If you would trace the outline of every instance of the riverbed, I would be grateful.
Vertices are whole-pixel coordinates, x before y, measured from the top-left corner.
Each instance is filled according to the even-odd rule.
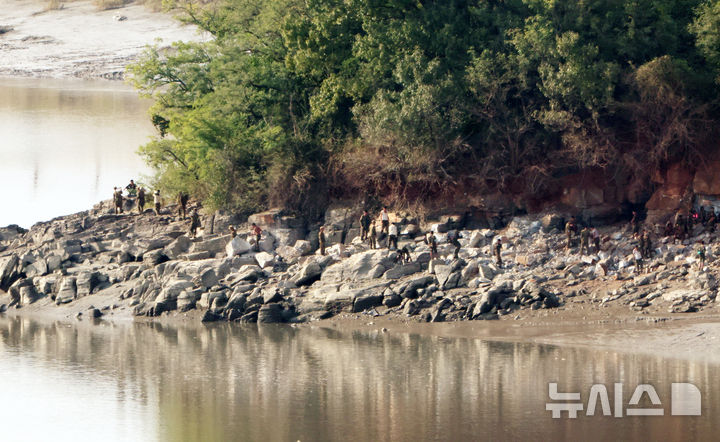
[[[524,440],[712,439],[720,428],[718,365],[714,362],[529,342],[517,342],[377,328],[345,329],[329,324],[311,326],[214,324],[210,325],[40,320],[23,317],[0,317],[0,389],[3,393],[0,418],[5,440],[46,440],[51,433],[54,440],[178,440],[201,441],[251,440],[351,440],[355,441],[478,440]],[[659,396],[665,416],[603,416],[600,401],[594,416],[586,415],[589,388],[596,383],[606,384],[610,401],[614,401],[614,383],[623,383],[624,411],[637,385],[652,384]],[[670,416],[671,383],[693,383],[702,394],[702,416]],[[560,392],[580,392],[585,407],[578,417],[553,419],[547,408],[549,382],[558,382]]]

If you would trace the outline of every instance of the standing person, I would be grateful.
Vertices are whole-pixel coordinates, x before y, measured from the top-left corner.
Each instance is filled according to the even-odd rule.
[[[431,260],[436,259],[438,255],[437,244],[437,240],[432,231],[430,231],[428,236],[427,238],[427,242],[430,247],[431,251]]]
[[[252,223],[251,228],[251,233],[255,238],[255,251],[260,251],[260,242],[262,233],[262,229],[254,223]]]
[[[124,188],[127,190],[128,196],[132,198],[136,197],[137,193],[137,186],[131,178],[130,183]]]
[[[650,259],[652,252],[652,243],[650,233],[646,230],[644,230],[641,237],[641,243],[642,245],[641,249],[641,253],[644,259]]]
[[[137,197],[137,201],[138,213],[141,214],[143,213],[145,204],[145,190],[143,187],[139,187]]]
[[[584,226],[580,233],[580,254],[583,255],[587,252],[589,255],[589,241],[590,231],[587,226]]]
[[[118,203],[118,188],[114,186],[113,191],[113,198],[112,196],[114,212],[115,214],[119,214],[120,212],[120,207]]]
[[[367,210],[365,210],[359,220],[361,228],[361,240],[363,241],[367,239],[371,222],[371,220]]]
[[[200,219],[197,209],[196,209],[192,211],[191,217],[190,232],[190,237],[195,239],[196,235],[197,229],[201,226]]]
[[[632,211],[632,216],[630,222],[631,231],[633,235],[634,236],[638,236],[637,235],[639,231],[639,220],[638,215],[636,211]]]
[[[595,253],[599,253],[600,249],[600,236],[598,230],[593,226],[590,232],[590,237],[593,242],[595,251]]]
[[[325,228],[326,227],[322,226],[319,228],[318,235],[318,242],[319,246],[320,254],[324,256],[326,253],[326,243]]]
[[[452,230],[448,235],[448,242],[455,247],[454,256],[455,260],[456,258],[457,260],[461,246],[461,245],[459,241],[460,233],[456,230]]]
[[[632,252],[635,262],[635,269],[636,273],[641,273],[643,270],[643,260],[642,255],[637,246],[635,246]]]
[[[183,221],[186,218],[187,204],[189,200],[189,195],[186,193],[181,191],[178,195],[178,215]]]
[[[388,249],[392,247],[397,250],[398,246],[398,229],[396,224],[392,223],[389,227],[388,232]]]
[[[233,238],[234,239],[237,235],[237,233],[236,228],[232,225],[230,225],[229,227],[229,231],[232,239]]]
[[[381,233],[389,234],[389,215],[386,207],[383,207],[383,208],[381,212]]]
[[[370,227],[369,238],[370,248],[372,249],[376,249],[377,247],[377,233],[375,223],[376,222],[372,221]]]
[[[502,238],[500,235],[496,235],[493,239],[492,244],[494,254],[496,258],[497,265],[502,268],[501,248],[502,250]]]
[[[700,241],[698,244],[697,252],[698,264],[698,271],[702,271],[705,265],[706,251],[704,243],[704,241]]]
[[[160,215],[161,204],[161,200],[160,191],[158,188],[154,193],[154,203],[155,211],[156,215]]]
[[[577,232],[577,227],[576,220],[574,216],[572,216],[565,226],[565,233],[567,238],[567,242],[566,249],[570,249],[574,240],[574,236]]]

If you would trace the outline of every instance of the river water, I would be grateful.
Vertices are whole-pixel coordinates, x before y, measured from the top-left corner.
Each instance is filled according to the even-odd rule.
[[[707,362],[679,360],[576,348],[374,331],[341,331],[332,327],[244,326],[235,324],[201,325],[164,325],[152,323],[60,322],[0,317],[0,427],[5,441],[88,440],[165,441],[279,441],[560,440],[665,440],[714,439],[720,429],[720,379],[717,366]],[[549,402],[547,382],[558,381],[560,392],[580,391],[586,405],[591,384],[602,383],[608,386],[610,406],[614,408],[613,383],[623,383],[623,398],[626,408],[637,385],[645,383],[654,385],[666,416],[603,417],[600,401],[593,417],[581,412],[576,419],[553,419],[545,404]],[[696,384],[702,394],[702,416],[670,416],[670,384],[676,382]],[[646,396],[640,405],[651,405]]]
[[[125,186],[131,178],[137,180],[150,172],[136,152],[139,146],[146,143],[154,132],[147,113],[149,102],[138,98],[136,91],[124,83],[104,81],[0,78],[0,202],[0,227],[12,223],[27,227],[36,222],[88,209],[101,200],[110,198],[114,186]]]

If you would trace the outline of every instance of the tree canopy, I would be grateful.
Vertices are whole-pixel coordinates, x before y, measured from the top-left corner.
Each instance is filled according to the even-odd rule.
[[[156,100],[152,112],[159,136],[140,150],[157,172],[158,185],[171,191],[184,190],[199,196],[210,206],[249,211],[273,205],[309,211],[320,209],[329,198],[362,194],[400,204],[421,201],[459,190],[541,193],[545,182],[564,173],[588,167],[618,168],[643,180],[653,169],[675,160],[699,161],[717,146],[720,80],[720,2],[697,0],[380,0],[219,0],[209,3],[196,0],[166,0],[166,6],[213,37],[205,43],[177,43],[169,50],[149,49],[142,59],[129,68],[135,86]]]

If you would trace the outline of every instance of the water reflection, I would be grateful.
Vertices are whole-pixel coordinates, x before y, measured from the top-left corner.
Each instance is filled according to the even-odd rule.
[[[134,90],[124,84],[101,81],[33,79],[0,79],[0,132],[3,136],[0,146],[0,193],[5,209],[0,212],[0,227],[14,222],[27,227],[35,222],[87,209],[102,199],[108,199],[114,186],[126,184],[131,179],[149,171],[135,152],[139,146],[146,143],[154,131],[147,116],[148,102],[141,101]]]
[[[362,440],[595,439],[664,439],[709,438],[718,431],[717,393],[719,388],[716,366],[710,364],[533,344],[490,342],[473,339],[372,332],[344,332],[326,328],[257,327],[226,324],[211,326],[172,326],[156,324],[67,324],[59,322],[42,323],[20,318],[0,318],[0,392],[23,385],[22,395],[30,401],[72,409],[98,395],[103,398],[96,410],[86,409],[89,422],[102,421],[115,438],[139,440]],[[693,382],[703,392],[703,417],[587,417],[553,420],[546,409],[548,381],[559,381],[564,391],[581,391],[585,404],[591,383],[606,383],[612,400],[612,382],[625,382],[625,404],[639,383],[655,384],[669,414],[669,390],[671,382]],[[87,387],[83,392],[70,389],[58,404],[53,404],[53,392],[73,380]],[[63,380],[50,389],[38,377],[50,375]],[[4,400],[0,423],[7,424],[9,403]],[[36,431],[55,434],[53,427],[39,427]],[[59,429],[72,432],[74,427],[70,425]],[[113,432],[124,431],[122,438]]]

